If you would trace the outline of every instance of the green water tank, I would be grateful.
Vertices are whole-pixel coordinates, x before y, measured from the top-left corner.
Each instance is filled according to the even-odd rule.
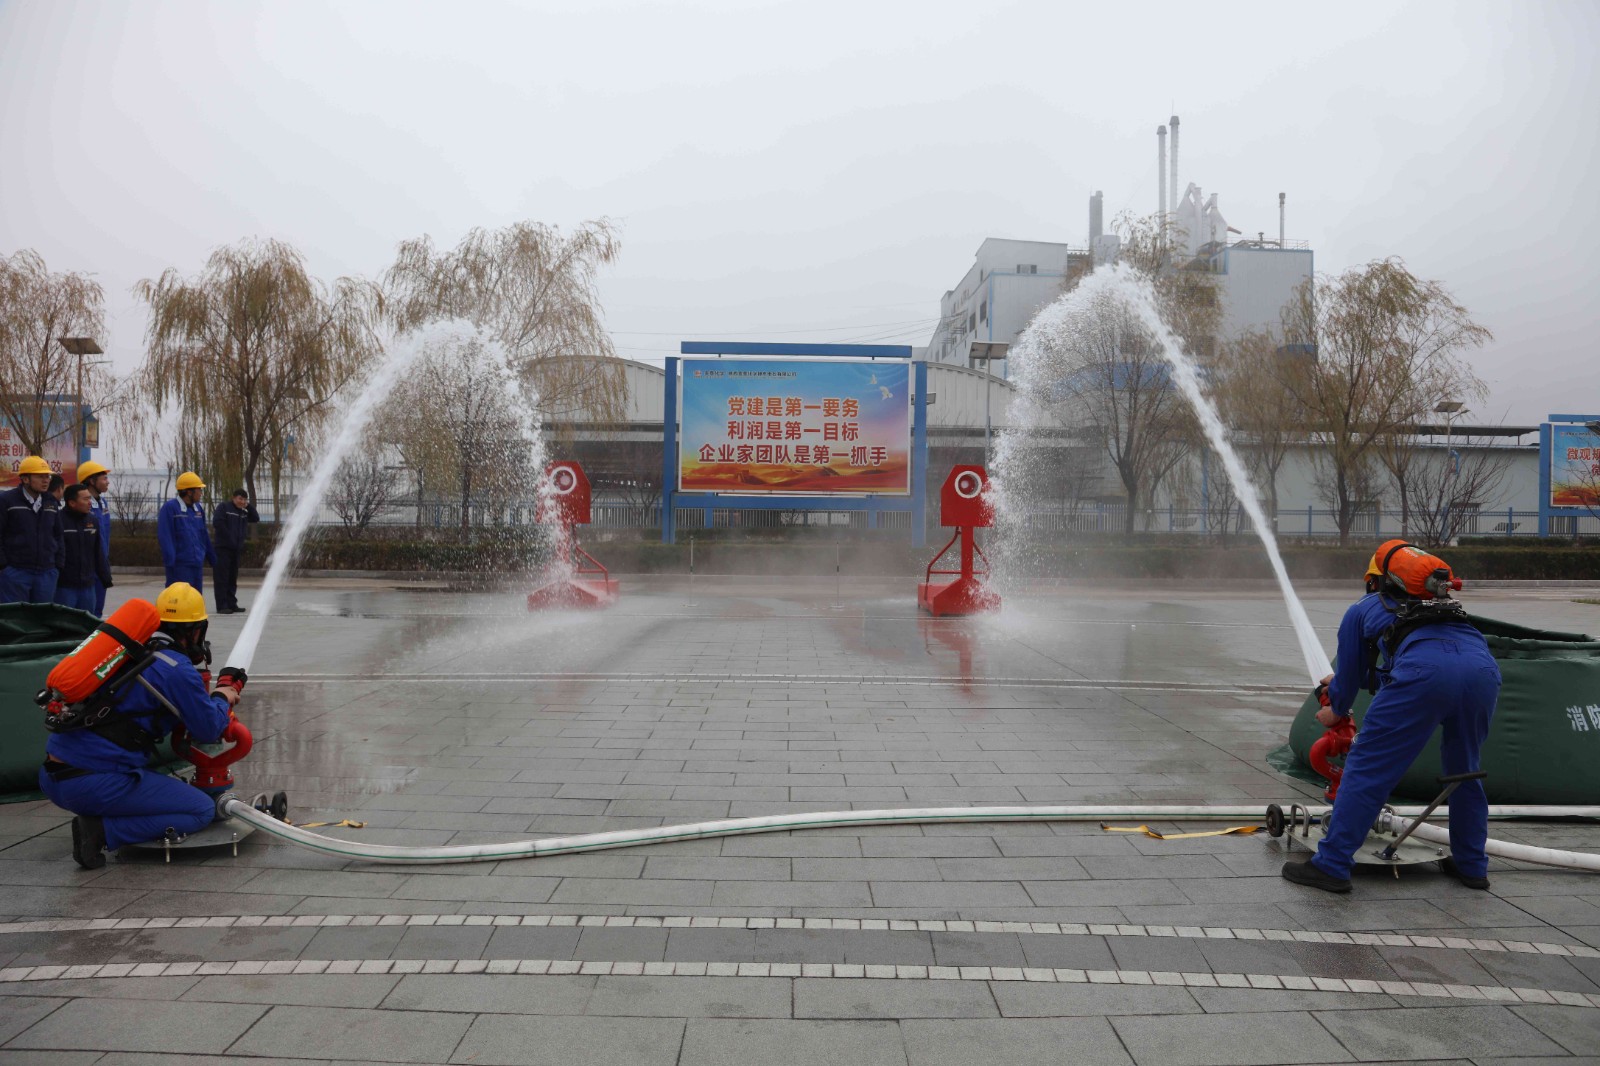
[[[1481,761],[1489,801],[1495,804],[1593,805],[1600,801],[1600,641],[1586,635],[1536,629],[1472,615],[1469,620],[1484,635],[1502,673],[1503,683]],[[1427,801],[1439,792],[1439,737],[1437,733],[1397,787],[1394,797],[1410,801]],[[1291,726],[1289,742],[1297,768],[1310,773],[1309,749],[1325,730],[1314,719],[1318,704],[1313,696],[1307,696]],[[1352,710],[1359,725],[1371,698],[1363,691]]]

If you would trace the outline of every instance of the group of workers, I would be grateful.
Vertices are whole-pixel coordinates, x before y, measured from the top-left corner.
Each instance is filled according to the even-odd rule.
[[[19,485],[0,494],[0,602],[55,603],[103,616],[107,589],[113,585],[110,563],[111,515],[106,499],[111,471],[93,460],[80,464],[70,485],[40,456],[28,456],[18,466]],[[248,536],[248,526],[261,520],[246,490],[239,488],[213,510],[209,531],[200,500],[206,486],[196,473],[185,472],[176,480],[177,495],[163,504],[157,516],[157,536],[168,586],[181,581],[203,593],[203,566],[212,565],[218,614],[243,613],[237,599],[237,581],[241,551]]]

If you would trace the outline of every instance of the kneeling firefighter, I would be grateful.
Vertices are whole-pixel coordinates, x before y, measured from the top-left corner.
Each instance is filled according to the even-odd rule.
[[[1347,609],[1338,630],[1337,667],[1316,690],[1323,704],[1315,719],[1327,728],[1348,716],[1360,687],[1375,693],[1345,764],[1326,834],[1310,862],[1286,862],[1281,875],[1294,882],[1332,892],[1349,892],[1354,857],[1391,793],[1438,727],[1442,729],[1441,762],[1444,775],[1477,772],[1502,678],[1485,640],[1449,593],[1461,585],[1444,561],[1399,539],[1381,544],[1366,570],[1367,595]],[[1448,798],[1451,856],[1440,861],[1443,869],[1469,888],[1487,889],[1487,797],[1481,779],[1463,782]]]
[[[39,699],[46,708],[47,754],[39,775],[40,788],[53,803],[73,813],[73,856],[81,868],[94,869],[105,865],[105,851],[166,835],[175,838],[203,829],[216,817],[213,797],[183,780],[144,769],[158,742],[180,723],[197,743],[216,743],[227,729],[245,679],[242,671],[224,671],[216,690],[208,693],[209,646],[206,640],[208,620],[202,595],[188,583],[167,586],[154,604],[131,599],[54,669]]]

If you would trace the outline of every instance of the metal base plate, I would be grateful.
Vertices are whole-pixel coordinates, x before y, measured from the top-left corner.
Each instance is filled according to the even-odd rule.
[[[230,818],[217,821],[173,844],[168,844],[164,839],[158,838],[126,845],[134,848],[161,851],[175,851],[201,848],[230,846],[247,837],[255,831],[255,826]]]
[[[1392,867],[1427,862],[1435,862],[1449,855],[1448,848],[1411,838],[1401,843],[1392,859],[1384,859],[1380,853],[1394,841],[1395,834],[1372,831],[1352,858],[1356,864]],[[1304,835],[1298,830],[1283,837],[1286,848],[1303,848],[1315,854],[1324,833],[1321,824],[1311,827],[1309,835]]]

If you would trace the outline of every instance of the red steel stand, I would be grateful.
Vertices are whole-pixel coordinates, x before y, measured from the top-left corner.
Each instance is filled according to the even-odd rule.
[[[941,491],[941,525],[958,527],[956,533],[927,566],[924,582],[918,585],[917,598],[919,607],[935,616],[966,615],[999,609],[1001,597],[987,587],[988,561],[975,539],[975,528],[993,526],[993,514],[988,495],[989,484],[983,466],[962,465],[953,468]],[[947,569],[936,566],[959,539],[960,543],[960,569]],[[956,575],[956,581],[935,584],[934,575],[947,576]],[[982,570],[976,567],[979,558],[983,560]]]
[[[553,526],[555,530],[553,558],[540,574],[539,583],[528,595],[529,610],[606,607],[614,602],[619,594],[619,583],[610,577],[607,569],[578,544],[576,526],[591,522],[591,492],[589,483],[580,465],[572,460],[548,463],[539,493],[536,518],[541,524]]]

